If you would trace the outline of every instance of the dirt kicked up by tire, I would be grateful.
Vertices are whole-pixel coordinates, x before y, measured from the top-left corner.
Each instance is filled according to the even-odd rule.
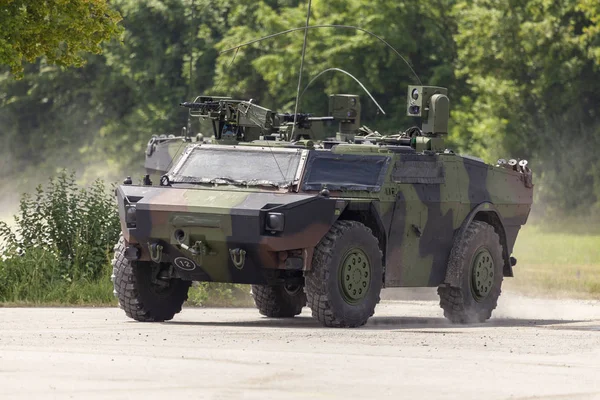
[[[125,312],[128,317],[141,322],[160,322],[170,320],[181,311],[183,303],[187,300],[188,292],[191,282],[178,279],[159,280],[157,276],[160,270],[148,262],[131,262],[125,258],[125,241],[122,236],[115,247],[114,257],[112,261],[113,269],[112,279],[114,286],[114,292],[119,301],[119,305]]]
[[[457,239],[451,251],[448,268],[460,271],[460,287],[442,286],[437,289],[440,297],[440,306],[444,311],[444,316],[453,323],[480,323],[489,319],[497,305],[503,279],[503,267],[505,262],[499,237],[492,226],[484,222],[478,221],[473,221],[466,230],[463,236]]]
[[[305,274],[308,303],[312,311],[312,315],[324,325],[330,327],[356,327],[364,325],[373,314],[376,306],[379,301],[383,278],[382,255],[377,239],[373,235],[370,229],[361,223],[354,221],[337,221],[318,245],[313,256],[312,270]]]

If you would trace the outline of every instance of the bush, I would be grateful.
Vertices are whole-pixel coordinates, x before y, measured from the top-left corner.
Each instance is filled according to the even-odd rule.
[[[0,240],[3,246],[3,252],[0,262],[0,302],[7,303],[61,304],[116,304],[110,277],[112,270],[110,263],[113,246],[118,240],[120,229],[117,208],[104,183],[100,180],[95,181],[88,189],[76,186],[74,174],[63,172],[56,178],[50,179],[46,187],[38,186],[34,195],[25,194],[21,197],[19,209],[13,228],[4,222],[0,222]],[[190,289],[188,305],[221,307],[230,306],[248,306],[252,304],[249,286],[231,284],[198,282]]]
[[[111,302],[109,253],[118,238],[120,228],[116,206],[104,183],[98,179],[88,188],[77,188],[74,173],[63,172],[56,178],[52,178],[45,188],[38,186],[34,195],[25,194],[21,197],[19,209],[13,228],[4,222],[0,222],[0,237],[4,250],[0,266],[0,301],[45,303],[50,302],[73,303],[98,302]]]

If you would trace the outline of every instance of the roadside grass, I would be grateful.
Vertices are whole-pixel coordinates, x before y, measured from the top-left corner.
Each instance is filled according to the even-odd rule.
[[[112,284],[110,277],[112,270],[109,264],[105,264],[102,268],[101,275],[94,279],[88,279],[84,278],[72,281],[53,278],[53,271],[56,267],[55,262],[46,254],[40,253],[37,258],[30,251],[27,259],[15,261],[4,261],[0,267],[0,273],[4,280],[2,284],[2,296],[0,300],[0,307],[59,306],[116,306],[117,302],[112,293]]]
[[[515,277],[505,279],[504,286],[506,290],[520,293],[528,296],[558,298],[596,299],[600,298],[600,235],[593,226],[586,230],[580,227],[573,233],[564,233],[573,231],[566,225],[560,226],[526,225],[519,234],[513,254],[519,260],[514,269]]]
[[[113,293],[113,285],[110,278],[112,271],[111,265],[107,262],[102,269],[102,275],[93,280],[82,279],[70,282],[60,279],[53,279],[54,261],[46,254],[39,252],[36,257],[34,252],[29,252],[27,259],[11,263],[6,261],[0,264],[0,272],[1,278],[5,279],[1,292],[0,307],[58,307],[65,306],[110,307],[117,306],[118,302]],[[186,307],[249,307],[253,306],[249,285],[200,282],[193,285],[188,292],[189,297]]]

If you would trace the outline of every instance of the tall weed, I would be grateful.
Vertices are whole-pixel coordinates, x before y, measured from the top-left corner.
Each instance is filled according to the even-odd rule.
[[[0,221],[0,240],[4,249],[0,265],[0,301],[19,302],[60,302],[64,299],[68,303],[85,301],[86,295],[74,295],[73,291],[81,287],[102,286],[101,280],[107,278],[108,254],[118,237],[120,228],[115,204],[104,183],[98,180],[86,189],[76,186],[74,173],[63,171],[55,178],[51,178],[46,186],[39,185],[33,195],[25,194],[21,197],[18,214],[14,218],[14,227]],[[97,301],[106,302],[106,294],[94,291]]]
[[[33,195],[27,194],[22,195],[19,208],[12,227],[0,221],[0,241],[2,248],[0,259],[0,303],[19,304],[116,304],[112,291],[110,258],[113,245],[117,242],[120,230],[117,208],[104,183],[98,180],[87,188],[77,187],[73,173],[69,174],[64,171],[55,178],[51,178],[45,187],[38,186]],[[188,305],[197,306],[250,306],[249,286],[221,283],[203,283],[195,283],[190,291]]]

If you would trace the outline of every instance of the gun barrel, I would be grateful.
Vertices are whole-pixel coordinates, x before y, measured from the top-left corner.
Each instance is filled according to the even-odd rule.
[[[326,116],[322,117],[310,117],[306,119],[309,121],[334,121],[335,119],[335,117],[331,116]]]
[[[198,102],[200,103],[194,102],[184,102],[179,105],[182,107],[196,109],[204,107],[217,106],[221,103],[217,102]]]

